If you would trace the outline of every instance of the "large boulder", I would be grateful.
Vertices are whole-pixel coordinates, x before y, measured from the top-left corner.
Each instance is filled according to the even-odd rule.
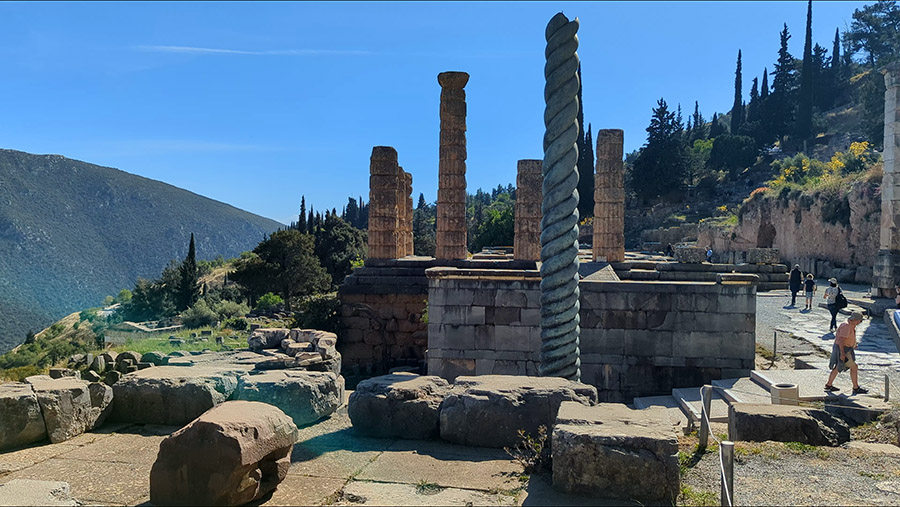
[[[109,414],[112,404],[112,391],[110,387],[99,383],[92,383],[72,377],[53,379],[47,376],[35,376],[28,379],[36,395],[49,439],[53,443],[61,442],[81,434],[102,424]]]
[[[837,446],[850,440],[850,433],[847,424],[823,410],[795,406],[741,403],[733,403],[729,409],[729,431],[734,441],[766,441],[797,442],[819,446]]]
[[[239,380],[233,399],[263,402],[277,407],[289,416],[297,426],[308,425],[335,412],[343,402],[345,385],[343,377],[330,372],[312,372],[292,370],[271,370],[260,374],[243,376]]]
[[[643,410],[633,410],[623,404],[605,403],[589,407],[575,402],[562,402],[552,434],[551,446],[553,450],[552,475],[553,486],[563,492],[635,500],[642,502],[674,504],[680,489],[680,472],[678,460],[678,443],[676,431],[670,422],[665,408],[653,407]]]
[[[248,347],[252,350],[257,350],[279,348],[283,340],[290,337],[291,330],[283,328],[260,328],[251,332],[248,341]]]
[[[536,436],[540,426],[545,426],[549,432],[555,421],[560,404],[564,401],[573,401],[587,405],[595,404],[598,398],[596,387],[556,377],[534,377],[502,375],[469,376],[456,377],[453,391],[445,397],[440,412],[440,435],[442,439],[459,444],[486,447],[513,447],[521,441],[517,430],[524,430],[528,435]]]
[[[161,442],[157,459],[150,472],[150,502],[154,505],[242,505],[259,498],[271,491],[285,478],[290,464],[290,453],[298,437],[298,430],[289,417],[277,408],[263,403],[248,401],[229,401],[208,411]]]
[[[362,381],[350,396],[348,406],[348,414],[355,430],[364,435],[388,438],[432,439],[440,436],[440,405],[452,388],[446,380],[436,376],[423,376],[399,373],[376,377]]]
[[[29,444],[41,440],[46,437],[46,429],[37,398],[31,385],[17,382],[0,384],[0,436],[0,451]]]
[[[193,420],[209,409],[222,403],[230,397],[237,386],[238,378],[244,371],[233,368],[227,368],[196,366],[162,366],[142,370],[126,375],[113,385],[115,400],[113,407],[112,419],[118,421],[181,426]]]

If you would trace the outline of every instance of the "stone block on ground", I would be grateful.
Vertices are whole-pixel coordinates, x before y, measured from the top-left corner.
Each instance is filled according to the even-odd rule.
[[[184,425],[230,397],[237,386],[238,377],[245,372],[237,369],[202,366],[162,366],[141,370],[125,376],[113,385],[115,400],[112,417],[115,421],[170,425]]]
[[[146,353],[141,356],[140,362],[145,363],[151,363],[156,366],[166,365],[167,361],[166,356],[161,352],[156,351],[152,351]]]
[[[161,442],[157,459],[150,472],[150,502],[154,505],[241,505],[260,498],[276,488],[286,476],[290,465],[290,454],[298,436],[298,429],[286,414],[274,406],[252,401],[229,401],[208,411]]]
[[[98,383],[91,383],[71,377],[57,379],[32,377],[31,385],[37,398],[49,438],[52,443],[62,442],[101,425],[109,414],[112,403],[111,387]]]
[[[289,337],[290,333],[290,329],[278,328],[260,328],[251,332],[251,334],[248,339],[248,347],[252,350],[257,350],[279,348],[283,340]]]
[[[562,402],[552,435],[553,463],[552,467],[553,487],[569,493],[636,500],[645,503],[674,503],[680,491],[680,476],[677,433],[669,420],[665,407],[653,407],[635,411],[622,404],[610,403],[588,406],[572,402]]]
[[[0,486],[0,506],[26,506],[30,505],[37,506],[76,506],[83,505],[71,497],[69,483],[60,481],[50,481],[23,479],[14,479]]]
[[[66,377],[73,377],[81,380],[81,373],[76,370],[68,368],[49,368],[49,377],[56,379]]]
[[[682,263],[701,263],[706,261],[706,249],[699,247],[680,246],[675,248],[674,252],[676,261]]]
[[[787,405],[778,405],[739,403],[733,403],[729,410],[729,433],[734,441],[766,441],[797,442],[819,446],[837,446],[850,440],[850,433],[847,424],[823,410]]]
[[[747,253],[747,262],[751,264],[780,264],[780,257],[779,250],[775,248],[750,248]]]
[[[487,447],[514,447],[520,440],[517,431],[521,429],[533,436],[537,435],[539,426],[546,426],[548,433],[556,419],[560,404],[565,401],[572,401],[587,405],[597,404],[598,396],[594,386],[555,377],[534,377],[503,375],[457,376],[452,392],[446,396],[440,411],[440,434],[442,439],[459,444]]]
[[[387,438],[431,439],[440,436],[440,421],[439,412],[442,402],[451,389],[450,384],[445,380],[436,376],[423,376],[401,373],[397,373],[372,378],[360,382],[350,396],[348,404],[348,414],[355,430],[364,435]]]
[[[91,370],[88,370],[84,375],[84,379],[90,382],[98,382],[102,379],[101,378],[97,373]]]
[[[344,396],[344,378],[329,372],[314,372],[290,370],[274,370],[255,375],[246,375],[240,378],[233,399],[256,401],[269,404],[279,408],[292,419],[297,426],[305,426],[334,413],[342,403]]]
[[[874,421],[884,414],[888,413],[892,410],[893,406],[890,402],[885,402],[882,398],[878,398],[870,396],[848,396],[845,394],[836,395],[832,394],[826,398],[826,411],[836,415],[847,421],[852,421],[852,423],[858,425]]]
[[[29,444],[41,440],[46,437],[46,429],[37,398],[31,385],[17,382],[0,384],[0,436],[0,451]]]

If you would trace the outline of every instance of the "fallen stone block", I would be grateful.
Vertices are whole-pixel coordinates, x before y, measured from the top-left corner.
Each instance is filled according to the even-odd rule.
[[[115,400],[112,417],[116,421],[171,425],[184,425],[230,397],[236,388],[238,377],[244,373],[240,370],[197,366],[162,366],[138,371],[125,376],[113,385]]]
[[[49,439],[53,443],[61,442],[81,434],[102,424],[109,414],[112,403],[112,392],[110,387],[99,383],[92,383],[70,377],[59,379],[52,379],[47,376],[30,377],[32,386],[38,401]]]
[[[37,398],[31,385],[25,383],[14,382],[0,384],[0,436],[0,451],[29,444],[44,439],[46,435],[46,429]]]
[[[166,357],[163,353],[155,351],[151,351],[146,353],[141,356],[140,361],[142,363],[151,363],[156,366],[165,365],[168,361]]]
[[[826,411],[854,424],[858,425],[874,421],[884,414],[890,412],[893,407],[891,403],[886,402],[882,399],[869,396],[848,396],[845,394],[836,395],[832,393],[826,399]]]
[[[601,496],[656,503],[661,502],[674,504],[680,490],[680,472],[678,460],[678,443],[676,431],[669,421],[665,408],[653,407],[642,410],[633,410],[622,404],[610,403],[588,406],[573,402],[562,402],[552,434],[553,461],[552,466],[553,487],[568,493]]]
[[[847,424],[823,410],[795,406],[741,403],[733,403],[729,408],[729,432],[733,441],[764,441],[797,442],[819,446],[837,446],[850,440],[850,433]]]
[[[329,372],[313,372],[290,370],[275,370],[255,375],[246,375],[240,378],[233,399],[261,402],[269,404],[279,408],[292,419],[297,426],[305,426],[334,413],[343,402],[344,394],[344,378]]]
[[[94,371],[100,374],[104,373],[108,369],[109,365],[103,356],[95,356],[90,366],[90,370]]]
[[[553,425],[562,401],[573,401],[587,405],[597,404],[598,394],[594,386],[555,377],[534,377],[503,375],[457,376],[452,392],[446,396],[440,410],[440,435],[442,439],[459,444],[486,447],[514,447],[520,440],[517,431],[521,429],[533,436],[537,434],[539,426],[546,426],[549,432]]]
[[[442,401],[452,388],[446,380],[436,376],[422,376],[399,373],[370,378],[361,382],[350,396],[348,406],[348,414],[355,430],[363,435],[386,438],[396,437],[415,439],[430,439],[440,437],[440,409]]]
[[[290,330],[282,328],[260,328],[253,331],[248,339],[248,347],[252,350],[257,350],[279,348],[282,341],[290,336]]]
[[[38,506],[76,506],[83,505],[71,496],[69,483],[60,481],[50,481],[23,479],[14,479],[0,486],[0,506],[26,506],[31,505]]]
[[[120,371],[112,370],[106,374],[104,381],[105,384],[111,386],[120,380],[123,374]]]
[[[750,248],[747,252],[747,262],[750,264],[780,264],[780,257],[779,250],[775,248]]]
[[[54,379],[66,377],[73,377],[81,380],[81,373],[76,370],[68,368],[49,368],[49,376]]]
[[[154,505],[242,505],[259,498],[271,491],[285,478],[290,464],[290,453],[298,437],[298,430],[289,417],[276,407],[262,403],[249,401],[229,401],[205,413],[161,442],[158,457],[150,472],[150,502]]]
[[[126,351],[117,355],[115,359],[117,367],[121,361],[130,360],[132,364],[135,364],[141,360],[141,354],[133,351]]]
[[[89,370],[85,372],[84,376],[84,380],[86,380],[90,382],[98,382],[102,379],[101,378],[98,373],[94,372],[93,370]]]
[[[101,358],[102,356],[107,363],[108,364],[115,364],[118,354],[116,351],[108,350],[101,354]]]

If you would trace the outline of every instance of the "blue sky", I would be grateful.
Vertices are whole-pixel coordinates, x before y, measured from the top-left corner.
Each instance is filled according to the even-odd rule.
[[[433,202],[437,194],[440,71],[468,71],[468,190],[514,183],[517,159],[542,158],[544,27],[559,10],[580,20],[578,53],[582,62],[585,120],[597,128],[624,128],[626,153],[643,145],[652,107],[660,97],[690,113],[697,99],[704,117],[731,109],[736,53],[742,49],[744,95],[748,95],[752,78],[776,60],[781,26],[786,22],[792,35],[789,48],[796,57],[802,55],[807,2],[200,2],[0,3],[0,147],[38,153],[54,153],[160,180],[285,223],[296,218],[301,194],[318,210],[343,207],[349,195],[368,197],[368,163],[373,145],[390,145],[398,149],[400,165],[413,174],[413,193]],[[835,28],[845,29],[862,2],[813,2],[813,40],[831,50]]]

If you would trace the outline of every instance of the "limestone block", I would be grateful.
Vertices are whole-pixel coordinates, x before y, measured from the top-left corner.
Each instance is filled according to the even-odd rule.
[[[636,500],[642,503],[661,502],[674,504],[680,489],[677,435],[663,407],[653,407],[642,410],[633,410],[623,404],[605,403],[590,407],[575,402],[562,402],[552,434],[553,463],[552,478],[554,487],[570,493]]]
[[[375,437],[392,438],[430,439],[439,436],[439,409],[444,398],[450,390],[450,385],[446,380],[435,376],[421,376],[403,373],[396,373],[373,378],[360,382],[350,397],[348,407],[348,414],[355,430],[361,434]]]
[[[141,354],[133,351],[127,351],[116,355],[114,359],[117,367],[120,363],[124,361],[129,360],[134,364],[140,362],[141,358]]]
[[[573,401],[587,405],[596,404],[598,391],[592,386],[555,377],[532,377],[497,375],[485,375],[474,377],[456,377],[454,389],[445,399],[440,411],[440,433],[442,439],[459,444],[487,447],[512,447],[519,443],[518,429],[535,436],[540,425],[552,428],[560,404],[564,401]]]
[[[38,401],[50,441],[54,443],[62,442],[102,424],[110,412],[112,400],[112,391],[110,387],[99,383],[92,383],[71,377],[57,379],[41,376],[42,378],[31,377],[31,384]]]
[[[812,445],[820,445],[837,446],[850,440],[850,433],[847,424],[823,410],[787,405],[770,405],[743,403],[733,403],[729,409],[729,432],[734,441],[766,441],[799,442]]]
[[[774,248],[750,248],[747,253],[747,262],[751,264],[779,264],[781,261],[778,249]]]
[[[165,355],[161,352],[156,351],[152,351],[146,353],[141,356],[140,362],[151,363],[156,366],[165,365],[168,361]]]
[[[290,330],[282,328],[260,328],[253,331],[248,339],[248,347],[252,350],[272,349],[280,347],[282,340],[289,338]]]
[[[0,451],[29,444],[45,438],[46,434],[46,429],[38,400],[30,384],[17,382],[0,384],[0,429]]]
[[[700,263],[706,261],[706,249],[698,247],[679,246],[674,249],[676,262],[685,263]]]
[[[106,361],[106,359],[102,356],[95,356],[90,366],[90,370],[94,371],[100,374],[104,373],[110,365]]]
[[[66,377],[73,377],[77,379],[81,379],[81,373],[76,370],[68,368],[49,368],[49,377],[56,379]]]
[[[150,424],[184,425],[209,409],[223,402],[231,396],[237,385],[238,377],[244,372],[224,368],[196,366],[160,366],[139,371],[125,376],[113,385],[115,401],[112,416],[112,420]]]
[[[254,375],[247,375],[240,378],[233,399],[262,402],[277,407],[290,417],[298,427],[308,425],[335,412],[342,403],[344,395],[344,378],[331,372],[319,372],[284,370],[276,370]]]
[[[298,437],[298,430],[289,417],[276,407],[262,403],[249,401],[229,401],[205,413],[161,442],[157,459],[150,472],[150,502],[154,505],[242,505],[261,497],[273,490],[285,478],[290,465],[290,453]]]

